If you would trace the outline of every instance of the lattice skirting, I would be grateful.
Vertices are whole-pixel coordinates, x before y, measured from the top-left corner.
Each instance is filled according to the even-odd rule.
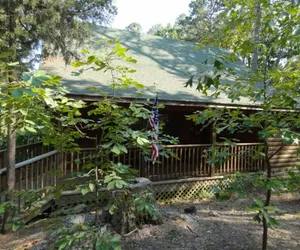
[[[176,180],[163,181],[157,182],[152,182],[151,188],[155,194],[156,200],[160,203],[168,203],[188,202],[204,198],[208,198],[214,195],[215,191],[218,189],[225,189],[228,185],[228,180],[222,179],[224,178],[219,176],[217,177],[195,178]],[[92,205],[96,203],[96,199],[98,198],[98,205],[102,206],[102,207],[106,206],[110,196],[108,191],[99,192],[99,194],[96,198],[94,193],[88,193],[84,196],[79,193],[71,193],[67,195],[64,195],[55,201],[54,208],[57,209],[65,207],[71,207],[80,204]]]
[[[157,202],[165,203],[170,204],[168,203],[185,202],[192,201],[203,198],[207,198],[212,196],[216,190],[225,189],[228,185],[228,180],[224,180],[223,177],[209,177],[205,178],[193,178],[180,180],[176,180],[161,182],[155,182],[152,184],[152,188],[156,195]]]

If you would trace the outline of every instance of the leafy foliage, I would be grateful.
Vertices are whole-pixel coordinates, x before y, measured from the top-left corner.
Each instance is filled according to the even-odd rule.
[[[299,9],[293,2],[277,0],[279,1],[229,1],[225,3],[224,16],[229,17],[228,27],[224,29],[229,36],[223,41],[236,52],[224,57],[216,58],[212,64],[213,70],[212,74],[205,73],[198,78],[196,89],[203,94],[216,98],[224,94],[234,103],[242,100],[252,106],[256,107],[256,111],[245,113],[238,109],[232,110],[225,109],[216,111],[209,109],[196,113],[188,118],[200,124],[209,123],[218,134],[225,130],[231,134],[239,132],[250,132],[257,129],[260,138],[264,143],[264,151],[260,150],[251,157],[264,157],[266,175],[244,177],[240,176],[234,183],[235,188],[238,192],[253,198],[254,204],[250,209],[257,212],[254,220],[263,222],[264,231],[262,248],[267,249],[267,235],[268,227],[277,225],[276,220],[269,215],[277,209],[270,206],[271,192],[282,193],[282,188],[289,186],[285,180],[271,178],[271,160],[276,153],[271,152],[269,148],[268,139],[274,137],[282,138],[283,144],[299,144],[300,134],[299,135],[300,122],[298,114],[300,89],[299,88],[299,62],[297,45],[299,41],[299,32],[295,25],[299,20]],[[251,186],[266,191],[266,198],[264,202],[244,191]],[[298,173],[290,172],[290,190],[294,190],[292,182],[297,186]],[[249,68],[230,67],[230,62],[242,60]],[[193,80],[189,79],[185,86],[193,86]]]
[[[141,33],[142,31],[142,26],[138,23],[134,22],[130,24],[125,28],[125,29],[129,31],[134,32]]]
[[[223,37],[225,37],[222,31],[224,24],[225,20],[221,18],[220,14],[224,9],[224,1],[216,0],[206,1],[208,0],[193,0],[189,5],[190,11],[189,15],[182,14],[179,16],[177,18],[174,25],[168,24],[164,26],[160,24],[154,25],[147,33],[163,37],[175,39],[195,42],[199,43],[199,47],[206,45],[211,45],[218,46],[222,40]]]
[[[91,249],[100,250],[104,249],[109,250],[111,249],[118,250],[120,249],[120,236],[116,235],[112,235],[111,233],[99,230],[99,227],[95,225],[87,225],[79,223],[74,223],[71,225],[66,225],[59,221],[47,229],[49,230],[53,226],[52,234],[57,236],[57,240],[54,245],[57,246],[59,250],[74,249],[74,247],[82,249]]]
[[[3,80],[0,84],[0,113],[2,118],[0,122],[0,139],[5,140],[7,133],[7,125],[12,123],[14,129],[20,135],[37,134],[44,139],[44,144],[54,144],[59,149],[66,149],[76,147],[75,139],[83,136],[73,127],[81,121],[79,108],[84,106],[84,102],[65,97],[68,91],[60,85],[61,78],[56,76],[50,75],[43,71],[37,71],[34,73],[24,73],[21,80],[11,80],[16,69],[11,67],[9,63],[2,63],[0,70],[3,75]]]
[[[12,51],[11,60],[28,64],[31,66],[38,60],[40,55],[35,55],[33,50],[41,47],[40,41],[43,40],[43,51],[42,55],[46,57],[54,54],[61,53],[67,62],[76,55],[76,47],[84,41],[89,33],[89,23],[92,22],[99,24],[109,22],[112,16],[116,14],[116,8],[111,0],[80,0],[60,1],[52,0],[48,1],[40,0],[2,0],[0,7],[0,52]]]

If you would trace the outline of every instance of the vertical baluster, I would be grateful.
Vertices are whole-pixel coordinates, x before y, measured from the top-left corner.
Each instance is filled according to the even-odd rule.
[[[232,149],[232,157],[233,159],[232,172],[236,172],[236,146],[233,146]]]
[[[35,182],[36,188],[37,190],[39,187],[39,175],[40,161],[38,161],[37,163],[36,161],[35,168],[35,174],[36,174],[35,176],[35,180],[36,184]]]
[[[206,148],[204,148],[206,151],[203,158],[203,174],[205,177],[208,173],[208,171],[207,158],[208,156],[209,158],[208,153],[209,155],[208,148],[204,147]]]
[[[227,146],[228,150],[228,154],[229,154],[228,159],[228,163],[227,170],[229,174],[231,172],[232,162],[232,151],[230,146]]]
[[[40,187],[43,188],[44,188],[44,163],[45,159],[42,159],[40,163],[41,163],[40,174]]]
[[[79,171],[79,160],[80,162],[79,152],[76,152],[76,160],[77,158],[76,169],[78,173]]]
[[[150,160],[148,161],[150,166],[151,166],[152,170],[152,178],[153,180],[157,180],[158,170],[157,172],[158,169],[156,165],[152,164],[152,163]],[[158,158],[159,160],[159,157]]]
[[[18,168],[20,169],[16,169],[16,180],[18,180],[18,187],[19,193],[22,189],[22,176],[21,171],[22,173],[22,168]],[[18,199],[18,208],[21,209],[21,197],[19,194]]]
[[[174,164],[173,168],[174,178],[176,178],[178,174],[178,159],[177,161],[178,153],[178,149],[176,146],[174,149],[174,153],[176,158],[174,158]]]
[[[74,165],[73,167],[74,163],[74,154],[72,151],[70,157],[71,157],[70,162],[70,172],[71,176],[73,173],[73,169]]]
[[[64,175],[67,175],[67,158],[68,160],[67,155],[68,157],[67,153],[64,153]]]
[[[161,165],[160,163],[158,166],[160,168],[161,174],[159,180],[164,180],[166,179],[165,168],[164,159],[165,161],[164,157],[160,156]]]
[[[139,172],[139,176],[142,177],[144,177],[144,170],[142,165],[142,161],[141,157],[142,159],[141,150],[139,149],[137,150],[138,156],[138,163],[139,169],[138,167]]]
[[[200,148],[201,147],[197,146],[196,151],[196,162],[195,164],[196,176],[200,176],[199,170],[200,160]]]
[[[190,176],[191,174],[191,147],[188,147],[187,150],[187,176]]]
[[[182,170],[182,176],[185,176],[186,174],[186,166],[185,162],[186,158],[186,149],[187,148],[183,147],[182,162],[183,169]]]
[[[175,173],[174,168],[175,168],[174,164],[175,166],[174,162],[174,158],[175,157],[171,156],[169,161],[170,163],[170,176],[172,180],[175,176]],[[171,148],[172,155],[175,154],[175,148]]]
[[[167,159],[168,160],[167,158],[163,157],[162,156],[162,161],[164,172],[164,179],[168,179],[169,177],[168,163]]]
[[[49,174],[48,172],[49,170],[49,165],[50,159],[48,156],[45,160],[45,186],[48,186],[49,184],[49,180],[48,182],[49,178]]]
[[[202,176],[203,174],[203,149],[205,149],[201,146],[199,149],[200,153],[199,154],[199,176]]]
[[[25,168],[25,190],[28,190],[28,182],[29,176],[28,173],[29,175],[28,170],[28,165],[26,165]]]
[[[34,169],[34,165],[32,162],[30,165],[30,189],[33,189],[33,185],[34,185],[33,181],[34,181],[33,175]]]
[[[191,163],[191,171],[192,171],[191,175],[194,176],[195,176],[195,156],[196,158],[195,151],[195,147],[192,147],[191,150],[191,158],[192,156]]]
[[[183,172],[182,167],[183,155],[183,151],[182,147],[180,147],[180,151],[179,154],[180,152],[179,156],[180,160],[179,158],[179,177],[182,177],[182,170]]]

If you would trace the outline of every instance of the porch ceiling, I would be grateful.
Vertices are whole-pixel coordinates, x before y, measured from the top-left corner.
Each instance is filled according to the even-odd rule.
[[[132,32],[104,27],[95,27],[92,39],[94,41],[104,37],[109,39],[118,38],[122,46],[130,49],[127,54],[137,60],[137,64],[121,63],[138,71],[130,76],[145,86],[144,88],[139,90],[132,88],[115,91],[115,95],[125,98],[136,98],[151,99],[158,93],[159,99],[168,102],[219,104],[242,105],[252,106],[246,98],[233,103],[228,99],[226,95],[221,95],[216,99],[202,95],[194,88],[185,88],[184,83],[189,79],[190,75],[194,75],[199,76],[201,71],[207,74],[212,74],[212,68],[209,64],[204,64],[205,61],[211,62],[218,57],[230,54],[230,51],[214,47],[205,47],[199,50],[195,50],[196,43],[187,42]],[[70,88],[71,94],[80,95],[84,99],[99,97],[99,93],[94,91],[89,91],[88,88],[93,87],[99,88],[111,95],[114,93],[110,87],[111,78],[110,74],[91,71],[85,72],[79,76],[72,76],[71,72],[76,70],[69,65],[65,65],[64,61],[59,57],[54,58],[50,58],[43,62],[41,68],[63,77],[64,84]],[[241,75],[246,74],[246,68],[241,61],[233,62],[227,64],[239,71]],[[94,50],[100,49],[90,40],[85,47]],[[194,84],[196,87],[196,81],[199,77],[195,77]],[[225,80],[230,83],[230,78]]]

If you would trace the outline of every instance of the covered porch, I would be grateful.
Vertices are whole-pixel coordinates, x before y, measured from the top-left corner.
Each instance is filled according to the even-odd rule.
[[[129,149],[127,153],[111,159],[116,162],[121,162],[128,165],[137,170],[139,176],[148,178],[153,182],[153,186],[158,198],[156,199],[164,199],[170,196],[173,200],[175,191],[175,197],[180,198],[198,194],[203,188],[211,193],[213,186],[221,181],[223,176],[237,172],[254,172],[264,169],[264,162],[262,158],[257,158],[254,154],[258,148],[262,149],[263,143],[237,143],[235,146],[229,146],[219,145],[219,149],[220,153],[226,151],[230,153],[227,159],[218,167],[213,166],[208,160],[209,149],[213,144],[193,144],[173,145],[165,146],[165,150],[171,150],[175,157],[164,158],[160,156],[157,163],[153,165],[148,161],[145,161],[142,153],[140,149],[134,148]],[[15,189],[20,190],[38,189],[48,186],[55,186],[59,181],[75,172],[81,171],[83,165],[93,161],[91,155],[95,152],[95,148],[82,148],[80,152],[70,153],[62,153],[45,146],[41,142],[29,145],[21,146],[17,148],[17,155]],[[277,174],[284,170],[299,164],[297,153],[299,145],[283,145],[281,140],[275,138],[269,140],[269,151],[273,156],[271,161],[272,167],[272,174]],[[0,150],[0,193],[6,190],[6,150]],[[0,202],[4,202],[4,195],[0,195]],[[21,206],[23,200],[19,199],[19,205]]]

